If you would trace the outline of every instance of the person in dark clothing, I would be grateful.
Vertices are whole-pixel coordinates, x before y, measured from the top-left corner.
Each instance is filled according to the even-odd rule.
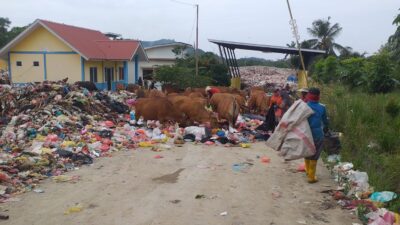
[[[143,85],[143,81],[142,77],[139,77],[138,82],[138,84],[141,88]]]
[[[324,133],[328,132],[328,121],[325,106],[319,103],[320,95],[320,90],[317,88],[309,88],[307,96],[307,104],[314,112],[308,119],[312,134],[316,151],[316,152],[313,156],[305,158],[305,166],[309,184],[317,182],[316,171],[317,162],[319,158],[322,151],[324,137]]]

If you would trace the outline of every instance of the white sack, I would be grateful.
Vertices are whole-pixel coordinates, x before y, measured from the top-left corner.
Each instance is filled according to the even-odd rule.
[[[266,143],[267,145],[275,150],[280,151],[279,155],[284,157],[287,160],[293,160],[311,156],[315,154],[316,150],[314,144],[311,131],[307,119],[310,116],[314,113],[312,109],[305,103],[301,100],[297,100],[288,110],[284,115],[275,130]]]

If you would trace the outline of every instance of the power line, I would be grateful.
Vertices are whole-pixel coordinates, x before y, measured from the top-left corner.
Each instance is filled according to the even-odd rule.
[[[195,7],[196,5],[197,4],[193,4],[189,3],[176,0],[170,0],[170,1],[180,4],[187,5]]]

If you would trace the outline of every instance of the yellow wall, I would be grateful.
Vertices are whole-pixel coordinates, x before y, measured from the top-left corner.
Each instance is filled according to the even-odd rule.
[[[41,52],[50,52],[46,54],[46,62],[47,80],[52,81],[60,80],[69,77],[68,82],[72,83],[81,80],[82,71],[81,62],[81,56],[78,54],[51,54],[51,52],[72,52],[73,50],[51,33],[42,27],[38,27],[38,28],[12,48],[10,52],[21,52],[19,53],[11,53],[11,72],[12,82],[18,83],[38,81],[44,81],[44,54]],[[85,61],[85,80],[90,81],[90,67],[97,67],[98,82],[101,83],[105,82],[103,74],[106,67],[112,67],[114,70],[114,81],[118,81],[119,75],[118,67],[123,67],[123,62],[111,61]],[[22,67],[16,67],[16,61],[22,61]],[[39,61],[39,67],[33,67],[33,61]],[[40,52],[36,54],[27,54],[22,52],[33,52],[31,51]]]
[[[43,27],[39,27],[28,36],[18,43],[11,51],[73,51],[72,49],[65,44],[59,39],[51,33],[44,28]]]
[[[0,59],[0,70],[6,70],[4,71],[8,70],[8,62],[6,60]]]
[[[24,83],[29,82],[44,81],[44,76],[43,55],[41,54],[11,54],[10,56],[11,60],[11,64],[12,82],[17,83]],[[33,65],[33,61],[37,61],[39,62],[39,66],[38,67],[34,67]],[[16,61],[20,61],[22,62],[22,66],[16,66]]]
[[[46,58],[47,64],[46,62],[47,72],[47,80],[51,81],[55,81],[63,79],[69,77],[68,82],[71,83],[78,81],[81,81],[81,59],[80,55],[76,54],[46,54]]]
[[[17,83],[40,81],[44,81],[44,54],[39,52],[50,52],[46,56],[46,62],[47,80],[51,81],[55,81],[69,77],[68,81],[70,83],[81,80],[81,58],[79,54],[51,54],[51,52],[70,52],[74,51],[51,33],[42,27],[39,27],[22,40],[14,47],[11,50],[10,56],[11,60],[11,72],[12,82]],[[33,61],[39,61],[39,67],[33,67]],[[16,65],[16,61],[22,61],[22,66],[18,67]],[[34,52],[32,51],[40,53],[29,54],[23,52]]]
[[[85,81],[90,81],[90,68],[92,67],[96,67],[97,69],[97,82],[100,83],[104,82],[103,77],[103,62],[99,61],[85,61]]]

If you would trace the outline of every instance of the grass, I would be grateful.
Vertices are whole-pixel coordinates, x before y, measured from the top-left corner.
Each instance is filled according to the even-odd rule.
[[[396,106],[400,107],[400,93],[376,94],[373,95],[356,91],[348,91],[345,87],[337,86],[325,86],[321,87],[321,102],[327,106],[331,129],[343,133],[341,157],[343,161],[347,161],[352,162],[357,170],[368,172],[370,184],[375,187],[375,191],[392,191],[400,193],[400,115],[396,114]],[[400,209],[400,198],[390,204],[390,209],[398,212]]]

